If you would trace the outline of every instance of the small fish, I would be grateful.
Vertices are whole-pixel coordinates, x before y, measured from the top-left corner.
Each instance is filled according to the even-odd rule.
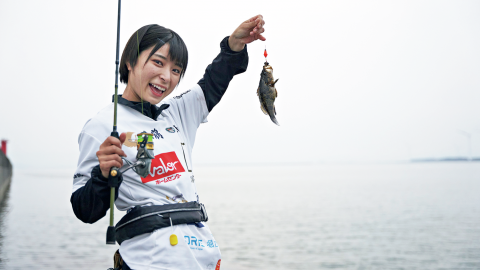
[[[275,85],[278,79],[274,81],[273,74],[273,68],[266,61],[262,69],[261,76],[259,86],[257,90],[257,94],[259,98],[262,111],[267,115],[269,115],[271,120],[277,125],[279,124],[275,117],[276,113],[274,102],[277,95],[277,91]]]

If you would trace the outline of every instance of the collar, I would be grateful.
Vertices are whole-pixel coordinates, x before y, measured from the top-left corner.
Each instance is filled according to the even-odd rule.
[[[143,115],[144,115],[156,121],[157,117],[160,115],[163,110],[167,109],[170,105],[168,104],[163,104],[159,107],[148,102],[144,101],[143,104]],[[118,95],[118,103],[131,108],[141,113],[142,113],[142,102],[135,102],[127,100],[120,95]],[[112,97],[112,103],[114,100],[114,94]]]

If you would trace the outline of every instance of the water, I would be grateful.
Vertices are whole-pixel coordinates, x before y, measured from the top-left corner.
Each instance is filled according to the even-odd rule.
[[[196,168],[195,177],[201,200],[206,204],[210,219],[209,225],[221,249],[223,270],[276,269],[480,269],[480,163],[419,163],[415,164],[287,166],[243,166],[222,167],[208,166]],[[83,223],[75,218],[69,202],[73,172],[40,172],[14,171],[8,199],[0,208],[0,269],[106,269],[111,266],[113,253],[119,247],[105,245],[105,233],[108,223],[107,217],[92,225]],[[120,217],[120,212],[116,212],[116,222]]]

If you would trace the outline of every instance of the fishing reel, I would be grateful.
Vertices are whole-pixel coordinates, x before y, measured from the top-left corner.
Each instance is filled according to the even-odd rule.
[[[137,134],[137,153],[136,157],[137,161],[133,163],[126,159],[122,157],[122,158],[126,165],[119,169],[119,172],[123,173],[131,169],[140,176],[144,178],[147,177],[150,171],[152,159],[154,159],[154,151],[153,134],[144,132]]]

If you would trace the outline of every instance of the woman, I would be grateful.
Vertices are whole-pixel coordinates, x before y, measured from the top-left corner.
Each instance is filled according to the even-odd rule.
[[[220,45],[222,51],[207,68],[203,78],[187,92],[170,99],[165,99],[176,87],[186,71],[188,60],[188,53],[184,42],[175,32],[157,25],[144,26],[134,33],[125,47],[120,64],[120,80],[128,85],[118,100],[118,130],[122,132],[119,139],[110,136],[113,112],[113,105],[108,106],[87,122],[79,136],[80,157],[74,179],[71,201],[75,215],[84,222],[93,223],[104,217],[109,207],[110,189],[107,182],[110,168],[124,166],[122,157],[135,163],[136,147],[135,134],[143,132],[152,133],[155,149],[150,171],[144,179],[130,169],[122,175],[120,186],[117,190],[115,204],[119,210],[128,211],[127,216],[154,208],[167,210],[144,219],[132,221],[122,228],[120,237],[118,224],[116,239],[121,244],[119,251],[124,261],[122,269],[214,269],[220,266],[220,251],[209,229],[204,222],[208,219],[204,209],[188,213],[196,215],[187,217],[179,209],[185,205],[200,205],[192,169],[191,154],[197,128],[201,123],[206,122],[207,115],[220,100],[233,76],[246,70],[248,63],[247,44],[259,39],[264,41],[263,17],[258,15],[242,23],[230,36],[223,39]],[[172,234],[178,236],[178,245],[169,240]]]

